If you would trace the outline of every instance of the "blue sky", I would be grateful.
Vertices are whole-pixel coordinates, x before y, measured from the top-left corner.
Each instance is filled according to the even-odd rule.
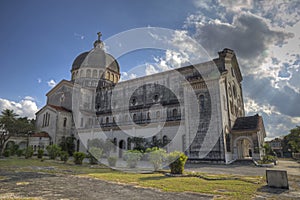
[[[226,47],[235,49],[244,78],[243,82],[245,107],[248,114],[260,113],[264,118],[267,131],[270,137],[287,134],[288,130],[300,124],[300,78],[299,71],[300,57],[299,53],[300,45],[300,4],[296,1],[290,1],[283,3],[276,1],[268,1],[264,2],[247,0],[227,1],[177,0],[170,1],[162,0],[93,1],[89,0],[31,1],[1,0],[0,5],[0,56],[0,109],[6,108],[13,109],[19,114],[33,117],[35,112],[44,105],[46,100],[45,95],[56,83],[63,79],[70,80],[70,71],[72,63],[76,56],[82,52],[90,50],[99,30],[103,33],[103,40],[126,30],[142,27],[162,27],[180,31],[196,39],[208,52],[213,57],[217,57],[217,52]],[[139,53],[120,59],[119,63],[123,72],[146,62],[174,61],[182,58],[173,54],[157,59],[157,52],[149,51],[145,53]]]

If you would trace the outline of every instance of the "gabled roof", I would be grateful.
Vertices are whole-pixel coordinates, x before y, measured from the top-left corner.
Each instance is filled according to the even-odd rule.
[[[61,106],[59,106],[48,104],[48,105],[58,111],[71,112],[72,112],[72,111]]]
[[[236,120],[232,129],[232,131],[236,132],[240,131],[244,131],[259,130],[264,129],[264,127],[262,117],[257,114],[253,116],[242,117],[238,117]]]
[[[47,93],[46,96],[48,96],[53,93],[61,87],[61,86],[66,85],[70,87],[73,87],[73,82],[71,81],[65,80],[63,80],[61,81]]]
[[[47,108],[48,108],[58,111],[68,112],[72,112],[72,111],[61,106],[51,105],[53,104],[48,104],[46,105],[40,109],[40,110],[35,113],[35,115],[36,115],[42,111],[43,110]]]
[[[49,134],[46,132],[37,132],[39,133],[34,133],[29,136],[31,137],[46,137],[50,138]]]

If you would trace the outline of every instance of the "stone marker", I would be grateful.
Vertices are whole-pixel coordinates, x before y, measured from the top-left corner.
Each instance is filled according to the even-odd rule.
[[[283,170],[266,170],[266,177],[268,186],[271,187],[286,189],[289,189],[287,173],[287,171]]]

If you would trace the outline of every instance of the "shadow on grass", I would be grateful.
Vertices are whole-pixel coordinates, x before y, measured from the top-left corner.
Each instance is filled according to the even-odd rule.
[[[267,186],[269,185],[265,185],[257,189],[258,192],[260,192],[272,194],[281,194],[290,190],[286,189],[276,188],[274,188]]]
[[[145,181],[154,180],[155,181],[169,179],[173,177],[169,177],[157,174],[159,176],[154,176],[142,177],[138,179],[141,181]]]

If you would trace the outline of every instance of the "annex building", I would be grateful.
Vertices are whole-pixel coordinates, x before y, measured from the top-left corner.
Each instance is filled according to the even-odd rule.
[[[229,163],[237,159],[249,158],[260,159],[264,154],[263,145],[266,135],[262,117],[258,115],[250,116],[245,116],[242,88],[242,76],[234,50],[226,49],[219,52],[219,57],[207,62],[175,69],[125,81],[120,81],[120,67],[116,59],[111,55],[105,52],[103,43],[99,37],[94,43],[94,48],[77,56],[72,64],[71,73],[71,80],[63,80],[47,93],[47,104],[36,113],[36,124],[38,131],[47,133],[50,138],[50,143],[58,143],[64,138],[72,135],[76,137],[76,150],[85,151],[89,139],[98,137],[111,139],[117,148],[117,155],[122,158],[122,152],[134,148],[133,138],[139,137],[153,143],[160,140],[167,151],[179,150],[185,152],[191,161],[203,161],[223,163]]]

